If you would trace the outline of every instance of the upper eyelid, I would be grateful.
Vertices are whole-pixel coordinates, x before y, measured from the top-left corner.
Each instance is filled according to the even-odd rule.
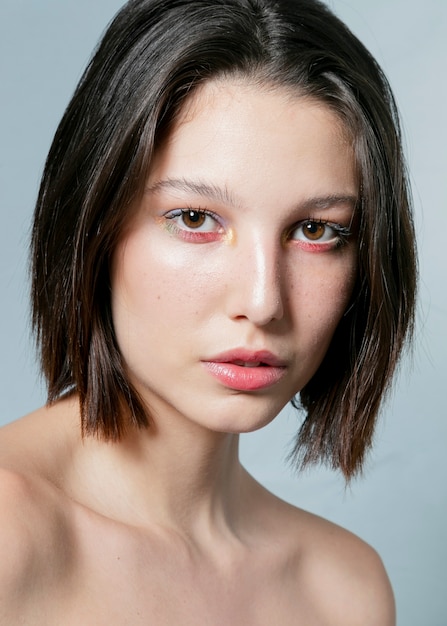
[[[334,231],[345,231],[351,233],[352,221],[351,219],[348,227],[338,222],[333,221],[323,218],[313,218],[309,217],[304,219],[300,220],[291,226],[290,231],[292,231],[297,228],[309,223],[320,224],[334,229]]]
[[[223,219],[217,214],[209,209],[185,206],[180,208],[171,209],[165,213],[165,218],[170,219],[181,215],[188,212],[188,211],[195,212],[206,215],[214,219],[222,225]]]

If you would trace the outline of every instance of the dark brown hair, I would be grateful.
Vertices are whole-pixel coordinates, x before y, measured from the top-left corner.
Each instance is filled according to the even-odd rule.
[[[35,213],[32,237],[32,316],[51,403],[71,390],[79,394],[83,434],[95,434],[109,440],[119,440],[128,424],[143,428],[150,425],[149,411],[128,380],[114,334],[110,303],[109,262],[133,204],[142,192],[153,152],[188,96],[204,81],[236,74],[264,85],[280,86],[324,102],[340,115],[354,142],[360,180],[358,279],[350,308],[339,325],[324,361],[294,403],[306,412],[292,456],[300,465],[323,460],[349,477],[359,470],[371,439],[380,403],[389,385],[404,344],[413,326],[416,271],[414,236],[397,113],[387,80],[367,50],[338,18],[318,0],[131,0],[117,15],[106,32],[84,74],[58,128],[45,167]]]

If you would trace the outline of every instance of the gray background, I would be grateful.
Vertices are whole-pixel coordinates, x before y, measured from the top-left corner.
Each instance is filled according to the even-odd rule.
[[[329,5],[343,18],[377,58],[393,85],[401,111],[415,200],[417,230],[419,238],[421,281],[415,351],[404,363],[394,392],[383,411],[374,448],[363,477],[346,490],[339,476],[318,468],[295,477],[283,461],[297,422],[293,412],[286,409],[270,427],[243,438],[242,457],[248,467],[264,484],[289,501],[336,521],[369,541],[382,555],[396,593],[399,626],[447,626],[447,426],[445,405],[447,333],[447,208],[446,204],[447,148],[446,102],[447,98],[447,2],[442,0],[330,0]],[[0,0],[1,117],[0,122],[0,238],[1,340],[0,374],[1,422],[8,422],[40,405],[45,398],[35,364],[28,322],[26,261],[30,219],[45,156],[60,116],[103,28],[118,8],[122,0]]]

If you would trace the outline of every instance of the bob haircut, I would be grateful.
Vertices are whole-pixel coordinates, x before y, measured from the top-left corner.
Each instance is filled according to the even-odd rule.
[[[111,23],[85,71],[58,128],[47,159],[35,211],[31,244],[32,317],[50,404],[68,392],[79,394],[82,435],[95,435],[106,440],[119,440],[129,426],[150,428],[150,411],[129,381],[115,338],[111,313],[109,263],[135,202],[142,195],[153,155],[176,118],[184,102],[204,81],[237,77],[262,87],[283,89],[324,103],[339,115],[353,142],[359,177],[358,232],[358,277],[350,305],[339,325],[321,366],[293,404],[306,412],[291,457],[300,466],[321,461],[343,472],[347,480],[360,469],[371,440],[378,411],[414,322],[416,267],[414,234],[397,111],[387,80],[368,51],[339,19],[319,0],[131,0],[121,9]]]

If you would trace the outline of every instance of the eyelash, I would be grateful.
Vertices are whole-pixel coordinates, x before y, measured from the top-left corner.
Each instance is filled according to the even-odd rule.
[[[311,239],[301,240],[297,240],[309,250],[339,249],[347,244],[352,234],[351,228],[328,220],[309,217],[294,225],[288,232],[287,239],[294,241],[290,237],[291,233],[300,228],[303,228],[309,225],[321,226],[329,228],[333,231],[334,234],[329,241],[320,242],[319,240],[312,241]]]
[[[181,209],[176,209],[168,213],[164,216],[167,221],[167,225],[168,231],[175,235],[182,237],[185,241],[202,242],[215,241],[219,236],[223,234],[223,227],[220,219],[218,215],[206,209],[188,207]],[[188,215],[188,213],[211,218],[216,224],[216,230],[206,231],[201,231],[192,229],[188,231],[188,227],[184,228],[179,226],[173,221],[177,218]]]
[[[352,233],[349,227],[327,220],[308,217],[302,220],[289,229],[285,236],[285,241],[294,241],[307,250],[311,251],[336,250],[346,245]],[[204,243],[218,239],[223,233],[223,228],[219,216],[213,212],[206,209],[188,207],[181,209],[176,209],[168,213],[164,216],[167,221],[167,228],[172,234],[182,237],[185,241]],[[216,230],[206,231],[202,231],[194,229],[182,228],[173,221],[177,218],[188,215],[188,213],[211,218],[216,224]],[[291,237],[292,232],[310,225],[328,227],[333,231],[334,235],[329,241],[323,241],[307,239],[303,234],[304,239],[295,239]]]

